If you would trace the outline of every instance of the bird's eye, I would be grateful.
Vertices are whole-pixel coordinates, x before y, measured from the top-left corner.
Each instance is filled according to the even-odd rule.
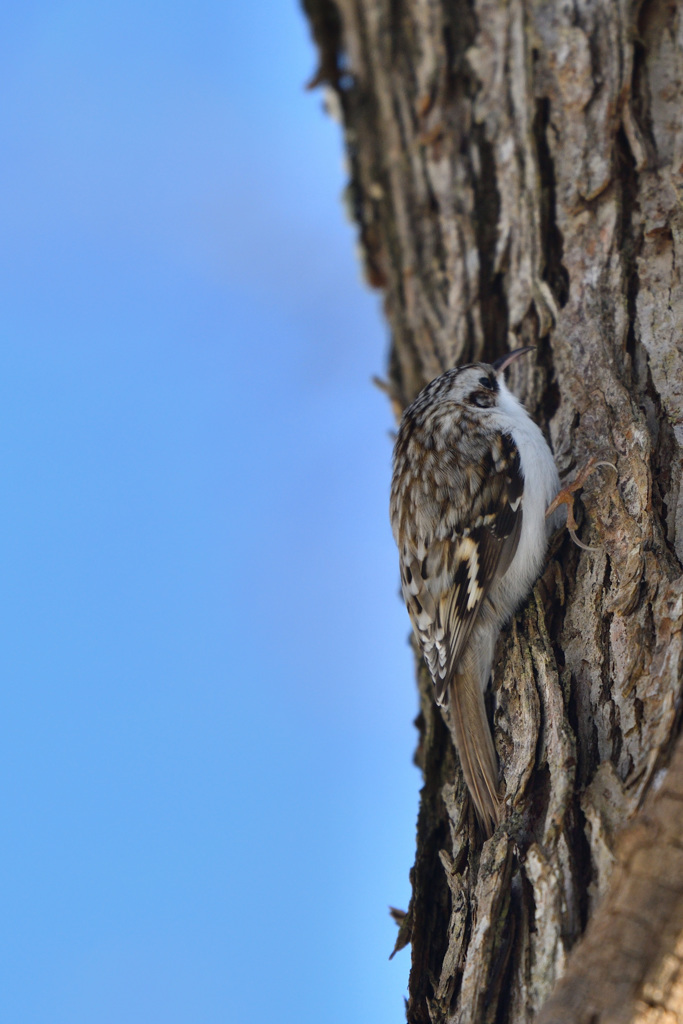
[[[491,378],[487,377],[483,377],[479,379],[479,384],[486,388],[493,391],[495,386]]]

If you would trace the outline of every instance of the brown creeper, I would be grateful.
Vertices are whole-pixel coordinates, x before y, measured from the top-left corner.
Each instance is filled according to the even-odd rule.
[[[559,478],[553,457],[541,431],[505,384],[504,371],[515,358],[533,349],[521,347],[492,364],[477,363],[453,368],[430,382],[404,412],[395,445],[390,508],[393,533],[399,549],[402,590],[415,633],[434,682],[437,704],[450,707],[452,728],[464,776],[480,820],[487,830],[499,822],[501,813],[496,756],[483,702],[500,628],[527,595],[541,569],[553,523],[546,521],[546,509],[560,488]]]

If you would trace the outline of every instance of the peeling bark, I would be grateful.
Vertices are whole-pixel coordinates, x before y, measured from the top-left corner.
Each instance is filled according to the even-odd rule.
[[[683,940],[677,927],[683,908],[683,753],[678,752],[656,796],[652,782],[666,771],[678,733],[683,661],[683,280],[683,0],[567,0],[303,0],[321,56],[316,84],[324,82],[340,105],[351,172],[348,194],[370,283],[383,290],[392,337],[387,384],[397,415],[427,381],[452,365],[475,358],[494,359],[511,346],[537,345],[537,365],[513,364],[512,384],[550,437],[561,474],[570,476],[593,455],[605,453],[619,468],[591,476],[583,493],[583,538],[597,549],[579,552],[562,536],[533,595],[503,636],[492,687],[491,714],[509,811],[505,824],[482,847],[446,726],[434,704],[428,674],[417,665],[421,699],[419,760],[424,776],[411,904],[400,934],[413,951],[408,1019],[412,1023],[530,1021],[634,1021],[683,1019]]]
[[[679,745],[661,786],[652,789],[638,818],[618,837],[611,888],[591,919],[585,935],[571,956],[571,967],[539,1014],[539,1024],[586,1024],[597,1020],[609,1024],[679,1021],[683,1006],[683,813],[683,746]]]

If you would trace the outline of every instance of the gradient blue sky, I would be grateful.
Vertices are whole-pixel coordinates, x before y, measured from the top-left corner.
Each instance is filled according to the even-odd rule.
[[[0,1019],[6,1024],[365,1024],[401,1024],[408,952],[387,961],[396,933],[386,905],[407,905],[419,776],[411,763],[417,702],[387,511],[391,417],[387,402],[368,380],[383,369],[387,340],[377,297],[363,288],[340,198],[344,180],[340,131],[321,111],[322,95],[302,89],[316,64],[308,29],[295,2],[38,2],[5,2],[0,13],[0,577],[2,581],[0,751]]]

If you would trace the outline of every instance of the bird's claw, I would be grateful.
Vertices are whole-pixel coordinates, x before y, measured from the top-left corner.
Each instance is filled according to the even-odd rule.
[[[613,469],[618,477],[618,468],[611,462],[595,456],[590,458],[586,464],[573,481],[562,487],[547,509],[545,514],[547,518],[563,504],[567,506],[567,529],[575,544],[584,550],[591,551],[597,551],[596,547],[587,545],[578,538],[577,533],[578,526],[574,514],[574,496],[576,492],[582,489],[588,477],[599,467],[606,466]]]

